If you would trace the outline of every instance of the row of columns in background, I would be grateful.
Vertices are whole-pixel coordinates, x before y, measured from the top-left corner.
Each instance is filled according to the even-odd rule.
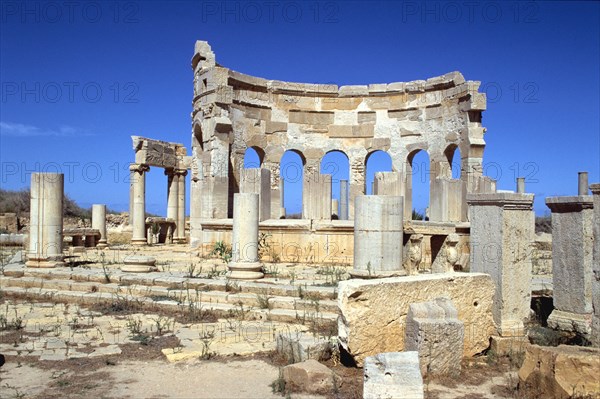
[[[30,220],[29,241],[26,266],[32,267],[49,268],[63,265],[63,214],[64,192],[64,175],[56,173],[32,173],[30,188]],[[92,229],[97,229],[101,235],[97,246],[102,247],[107,246],[106,214],[106,206],[102,204],[93,204],[92,209]]]
[[[148,165],[132,163],[130,167],[130,218],[129,222],[133,229],[132,240],[132,244],[139,245],[143,245],[147,243],[146,230],[146,186],[145,182],[146,178],[146,173],[151,169]],[[182,169],[166,168],[164,172],[167,177],[167,219],[171,219],[176,224],[173,240],[176,243],[186,243],[185,230],[185,178],[188,170]]]

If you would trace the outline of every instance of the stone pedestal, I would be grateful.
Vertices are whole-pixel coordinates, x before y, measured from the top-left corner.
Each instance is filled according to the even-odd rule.
[[[31,173],[30,203],[30,221],[29,244],[26,267],[49,268],[63,265],[63,206],[64,184],[64,175],[55,173]]]
[[[501,336],[522,336],[526,334],[524,323],[530,316],[531,289],[532,249],[535,233],[534,213],[532,209],[534,194],[504,193],[494,193],[492,194],[472,194],[467,196],[471,218],[471,229],[470,250],[471,254],[470,271],[475,272],[488,273],[495,282],[495,293],[493,315]]]
[[[240,193],[254,193],[259,195],[259,221],[267,220],[270,219],[271,213],[271,191],[270,187],[271,177],[271,173],[269,169],[263,168],[250,168],[242,170],[240,185]]]
[[[133,245],[145,245],[147,241],[145,231],[145,174],[149,169],[148,165],[138,164],[131,164],[130,167],[133,192],[133,210],[132,225],[133,229],[132,242]]]
[[[152,257],[148,256],[136,255],[131,255],[123,258],[123,265],[120,269],[124,272],[143,273],[151,272],[155,270],[156,259]]]
[[[596,347],[600,347],[600,183],[590,185],[590,189],[593,193],[594,209],[594,225],[593,229],[594,239],[593,257],[592,296],[593,307],[592,324],[592,332],[591,337],[592,345]]]
[[[548,325],[552,328],[568,331],[573,331],[586,335],[591,332],[592,304],[592,296],[593,228],[593,197],[588,195],[581,196],[551,197],[546,199],[546,204],[552,212],[552,254],[553,276],[553,298],[554,310],[548,319]]]
[[[107,240],[106,217],[106,205],[102,204],[93,204],[92,207],[92,229],[97,229],[100,233],[100,238],[98,241],[96,246],[99,248],[103,248],[107,247]]]
[[[371,278],[384,277],[405,274],[402,264],[403,258],[403,197],[397,196],[364,196],[356,196],[355,205],[354,242],[354,267],[351,273],[354,277]]]
[[[348,220],[349,216],[349,197],[348,180],[340,180],[340,203],[339,220]]]
[[[258,241],[259,195],[254,193],[236,193],[234,196],[234,208],[232,242],[232,259],[228,266],[229,270],[228,278],[232,279],[259,279],[263,277],[262,266],[258,258]]]

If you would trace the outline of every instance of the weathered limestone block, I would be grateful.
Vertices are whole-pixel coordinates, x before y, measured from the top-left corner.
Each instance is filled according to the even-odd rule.
[[[592,287],[592,300],[593,304],[592,327],[591,341],[593,346],[600,347],[600,183],[590,185],[590,189],[593,193],[594,205],[594,225],[593,229],[594,233],[593,266]]]
[[[327,360],[331,357],[333,344],[330,340],[314,336],[311,334],[300,333],[296,334],[292,333],[280,333],[277,337],[277,343],[276,348],[278,353],[286,358],[289,363],[296,363],[305,361],[311,359],[318,360]]]
[[[527,349],[524,362],[518,373],[520,384],[532,390],[536,397],[564,399],[574,397],[584,397],[597,398],[600,391],[600,349],[594,348],[561,345],[557,347],[543,347],[535,345],[529,345]]]
[[[49,268],[63,265],[63,207],[64,185],[64,175],[56,173],[31,173],[30,202],[30,218],[29,241],[26,266],[30,267]]]
[[[482,273],[450,273],[446,274],[435,274],[367,280],[355,279],[340,282],[338,286],[338,305],[340,309],[340,316],[338,320],[339,343],[352,355],[360,366],[366,357],[384,352],[401,351],[405,349],[405,326],[410,304],[430,301],[442,297],[450,299],[457,309],[458,319],[464,323],[465,330],[463,356],[472,356],[486,349],[489,344],[489,337],[497,333],[492,314],[494,284],[490,276]]]
[[[403,197],[397,196],[363,196],[356,196],[355,204],[354,259],[353,275],[369,278],[403,274],[402,268],[403,238]]]
[[[329,220],[331,219],[331,207],[332,203],[331,198],[332,185],[331,175],[327,174],[316,173],[307,173],[304,178],[302,205],[302,211],[303,219],[313,219],[320,220],[324,219]]]
[[[461,180],[439,177],[432,180],[431,195],[431,207],[430,220],[435,221],[445,222],[449,221],[454,222],[460,222],[463,214],[462,209],[462,195],[464,188],[465,182]]]
[[[530,315],[531,290],[532,250],[535,228],[533,206],[534,194],[502,193],[492,194],[472,194],[467,196],[467,201],[470,207],[471,219],[471,229],[470,250],[471,256],[470,271],[488,273],[495,282],[494,320],[498,326],[500,335],[505,336],[525,336],[525,323]]]
[[[593,275],[592,271],[593,255],[593,197],[588,195],[568,197],[550,197],[545,200],[552,213],[553,303],[555,309],[548,319],[548,325],[553,328],[568,331],[574,331],[584,334],[590,334],[592,318],[592,283]]]
[[[417,352],[412,351],[410,352],[396,352],[382,353],[369,357],[365,359],[364,372],[363,399],[394,399],[398,398],[407,399],[424,399],[424,389],[422,376],[419,367],[419,357]]]
[[[283,377],[286,383],[286,387],[292,391],[312,393],[326,393],[332,391],[335,383],[333,371],[326,366],[313,359],[310,359],[303,362],[289,365],[283,368]]]
[[[463,349],[464,335],[464,323],[457,318],[458,312],[449,299],[445,298],[436,298],[433,302],[428,302],[411,304],[407,315],[406,324],[405,351],[417,351],[419,355],[420,366],[422,375],[433,374],[451,374],[455,375],[460,372]]]

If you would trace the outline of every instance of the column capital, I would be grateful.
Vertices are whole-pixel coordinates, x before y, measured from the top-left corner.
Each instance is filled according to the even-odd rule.
[[[589,186],[589,188],[593,194],[594,195],[600,195],[600,183],[594,183]]]
[[[188,174],[188,170],[186,169],[174,169],[174,173],[180,176],[186,176]]]
[[[150,167],[146,164],[131,163],[129,167],[129,170],[132,172],[137,172],[141,174],[150,170]]]

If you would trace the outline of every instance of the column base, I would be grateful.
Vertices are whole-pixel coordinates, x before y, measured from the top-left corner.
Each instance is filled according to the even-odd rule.
[[[228,264],[229,271],[227,274],[227,278],[231,279],[250,280],[261,279],[264,277],[264,273],[262,271],[262,264],[259,262],[246,263],[244,262],[232,262]]]
[[[184,237],[177,237],[173,238],[173,243],[176,244],[185,244],[187,243],[187,239]]]
[[[554,309],[547,321],[548,327],[563,331],[576,332],[584,335],[588,335],[591,333],[592,317],[592,313],[585,314],[581,314],[563,311],[556,309]]]
[[[98,248],[102,249],[108,247],[107,241],[105,240],[101,240],[97,243],[96,248]]]
[[[131,244],[134,245],[141,246],[149,244],[146,238],[142,238],[144,239],[133,239],[131,240]]]
[[[491,336],[491,351],[498,356],[509,356],[518,353],[524,353],[529,342],[528,336],[517,336],[509,337]]]
[[[501,321],[498,325],[498,332],[501,337],[506,338],[515,338],[527,336],[527,330],[523,322],[519,320],[508,320],[506,321]]]

